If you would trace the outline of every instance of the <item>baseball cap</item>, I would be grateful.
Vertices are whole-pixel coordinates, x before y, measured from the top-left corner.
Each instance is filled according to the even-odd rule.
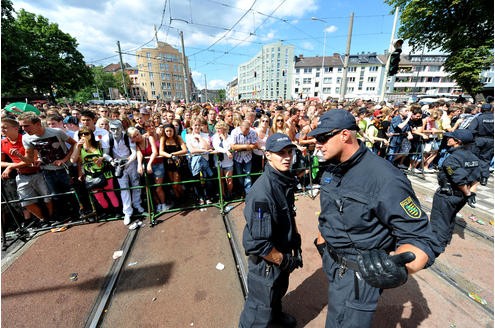
[[[351,113],[346,110],[342,109],[334,109],[326,112],[320,117],[317,128],[311,131],[307,136],[314,136],[325,133],[330,132],[337,129],[342,129],[353,130],[358,131],[359,129],[356,123],[356,119]]]
[[[63,121],[64,124],[73,124],[78,125],[79,123],[79,121],[77,117],[73,116],[66,116]]]
[[[286,147],[297,147],[295,146],[287,135],[282,133],[274,133],[268,137],[265,147],[266,151],[274,152],[278,152],[280,151]]]
[[[450,137],[453,138],[462,142],[463,144],[472,142],[474,140],[473,135],[471,131],[466,129],[457,129],[452,132],[448,132],[443,135],[448,138]]]
[[[490,111],[491,109],[491,104],[487,103],[483,104],[481,106],[481,111]]]

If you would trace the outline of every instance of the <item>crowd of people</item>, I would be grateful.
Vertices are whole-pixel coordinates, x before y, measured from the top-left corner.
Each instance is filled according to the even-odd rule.
[[[358,128],[357,138],[363,141],[367,148],[402,169],[414,172],[434,172],[448,155],[444,134],[459,129],[471,129],[475,135],[474,152],[483,162],[480,183],[486,185],[493,159],[493,131],[484,131],[480,119],[485,113],[493,113],[493,98],[482,104],[440,102],[427,105],[365,101],[359,99],[345,102],[327,101],[322,103],[315,101],[275,101],[207,103],[186,104],[179,102],[148,103],[138,108],[122,105],[42,105],[39,115],[32,112],[2,111],[2,179],[15,188],[25,219],[22,225],[49,226],[67,218],[67,204],[77,218],[91,219],[95,211],[101,214],[123,215],[124,223],[132,228],[138,227],[140,220],[131,224],[132,218],[153,211],[161,212],[180,207],[187,201],[199,205],[211,204],[221,196],[227,200],[246,196],[255,180],[265,167],[265,144],[270,134],[281,133],[287,135],[295,146],[291,170],[302,188],[313,182],[309,165],[315,161],[324,166],[325,158],[316,147],[316,139],[310,136],[323,113],[336,109],[345,109],[355,117]],[[146,184],[151,186],[152,204],[147,204],[142,187]],[[217,174],[217,167],[221,177],[221,188],[213,179]],[[74,190],[77,197],[64,195]]]

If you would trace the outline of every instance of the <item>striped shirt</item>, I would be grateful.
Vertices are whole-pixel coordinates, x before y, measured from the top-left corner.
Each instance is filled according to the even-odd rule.
[[[232,131],[231,135],[233,140],[233,144],[256,144],[258,140],[258,135],[254,129],[250,129],[248,134],[244,135],[239,127],[238,127]],[[234,161],[241,163],[246,162],[250,162],[252,158],[252,149],[247,151],[236,151],[234,154]]]

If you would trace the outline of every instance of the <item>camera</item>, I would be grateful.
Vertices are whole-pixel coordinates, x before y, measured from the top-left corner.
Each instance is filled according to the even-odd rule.
[[[123,174],[125,167],[126,162],[127,164],[127,159],[114,159],[112,162],[112,164],[115,168],[114,172],[114,176],[117,178],[121,178],[123,175]]]

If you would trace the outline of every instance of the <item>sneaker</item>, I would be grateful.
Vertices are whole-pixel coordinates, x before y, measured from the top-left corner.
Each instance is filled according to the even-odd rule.
[[[411,170],[413,171],[411,172],[416,173],[421,173],[423,172],[419,169],[415,168]]]
[[[139,227],[140,227],[140,224],[139,223],[140,221],[142,226],[142,222],[139,220],[134,222],[128,227],[130,231],[131,230],[134,230]]]
[[[208,199],[207,201],[206,199],[206,204],[212,204],[212,201]]]
[[[156,207],[156,212],[158,213],[164,211],[164,204],[158,204]]]
[[[199,199],[199,205],[204,205],[205,203],[206,202],[202,199]]]
[[[131,215],[125,214],[124,219],[124,221],[123,219],[125,225],[129,225],[131,221]]]
[[[434,173],[435,171],[435,170],[428,168],[424,168],[423,172],[426,173]]]

